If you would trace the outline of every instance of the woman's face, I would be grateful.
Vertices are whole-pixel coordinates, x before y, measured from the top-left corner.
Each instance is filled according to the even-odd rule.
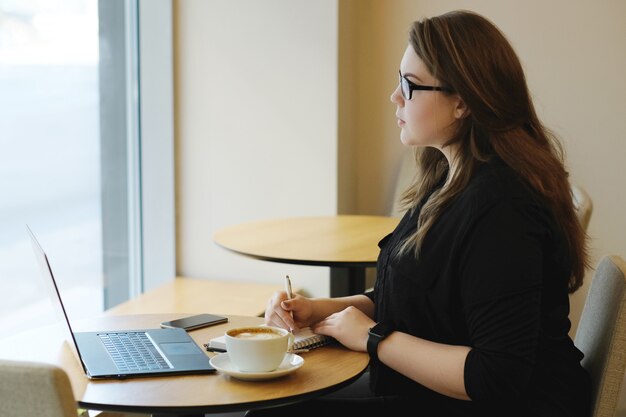
[[[403,144],[409,146],[430,146],[442,149],[443,145],[454,133],[458,119],[464,115],[464,104],[457,94],[449,94],[439,91],[417,90],[412,91],[412,96],[410,100],[403,98],[400,85],[398,85],[390,97],[391,101],[397,105],[396,115],[401,132],[400,137]],[[400,73],[414,84],[432,86],[440,86],[440,82],[431,75],[423,62],[409,44],[404,54],[400,66]]]

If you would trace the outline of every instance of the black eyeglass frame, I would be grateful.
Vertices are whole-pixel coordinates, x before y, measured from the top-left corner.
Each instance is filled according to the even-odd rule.
[[[400,87],[402,95],[405,100],[412,100],[412,92],[416,90],[423,91],[440,91],[449,93],[453,93],[453,90],[447,87],[437,86],[432,86],[415,84],[406,77],[399,71],[399,79]]]

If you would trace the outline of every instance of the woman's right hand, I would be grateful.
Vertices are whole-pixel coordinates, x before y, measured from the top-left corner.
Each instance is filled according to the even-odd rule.
[[[313,314],[313,303],[311,299],[295,294],[293,298],[288,301],[286,291],[277,291],[267,302],[264,316],[265,320],[265,324],[279,327],[291,330],[296,330],[300,328],[307,327],[311,324],[310,321]]]

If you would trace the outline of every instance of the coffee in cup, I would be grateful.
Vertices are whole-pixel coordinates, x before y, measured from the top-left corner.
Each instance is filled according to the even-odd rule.
[[[230,360],[240,372],[270,372],[278,368],[293,343],[293,335],[288,331],[281,328],[270,326],[249,326],[245,327],[240,327],[227,330],[225,335],[226,347]]]

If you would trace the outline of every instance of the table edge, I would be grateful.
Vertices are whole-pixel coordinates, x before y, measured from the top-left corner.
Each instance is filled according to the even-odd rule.
[[[339,261],[317,260],[290,258],[281,258],[264,255],[256,254],[249,252],[245,252],[234,249],[215,241],[218,246],[236,254],[259,260],[279,263],[300,265],[313,266],[339,267],[352,268],[360,268],[375,267],[377,264],[377,260],[367,261]]]
[[[364,369],[354,376],[336,385],[318,390],[292,396],[268,400],[247,402],[243,403],[219,405],[202,405],[179,407],[122,406],[110,406],[99,403],[94,403],[79,401],[77,403],[80,407],[92,410],[118,412],[157,414],[191,414],[198,413],[207,414],[223,412],[233,412],[251,410],[249,409],[272,408],[278,406],[283,406],[303,401],[310,398],[317,398],[325,394],[334,392],[353,383],[359,378],[369,369],[367,365]]]

